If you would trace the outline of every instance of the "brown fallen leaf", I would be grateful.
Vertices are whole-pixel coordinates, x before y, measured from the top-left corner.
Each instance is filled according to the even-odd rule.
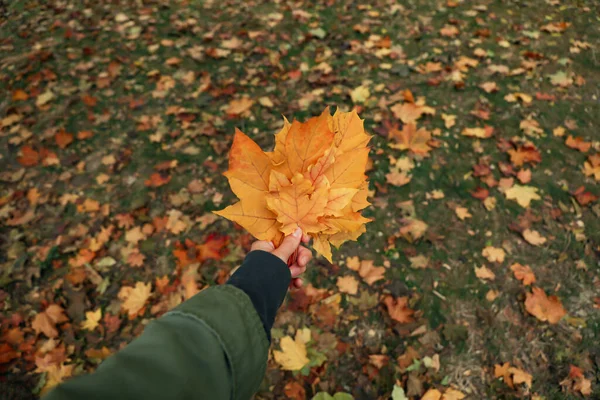
[[[49,338],[56,338],[58,335],[58,331],[55,325],[68,321],[68,319],[64,312],[64,309],[60,306],[56,304],[51,304],[44,311],[39,313],[35,316],[31,326],[37,334],[44,333]]]
[[[395,299],[391,296],[387,295],[384,299],[384,303],[386,306],[389,314],[391,318],[400,323],[409,323],[414,321],[413,317],[414,311],[408,307],[408,297],[400,297]]]

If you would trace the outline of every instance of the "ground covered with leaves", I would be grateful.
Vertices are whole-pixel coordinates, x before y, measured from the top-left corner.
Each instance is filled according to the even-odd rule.
[[[0,2],[0,182],[0,367],[3,392],[43,393],[69,377],[94,370],[101,361],[131,341],[152,320],[205,287],[223,283],[248,250],[253,238],[241,228],[211,213],[235,202],[223,173],[236,126],[265,149],[271,149],[283,118],[305,120],[329,106],[347,111],[355,107],[372,137],[368,170],[370,206],[363,213],[372,220],[363,236],[333,252],[333,264],[318,257],[306,273],[304,289],[292,290],[276,321],[268,371],[256,399],[329,399],[366,399],[597,398],[600,388],[600,132],[599,8],[596,1],[534,0],[362,1],[49,1]]]

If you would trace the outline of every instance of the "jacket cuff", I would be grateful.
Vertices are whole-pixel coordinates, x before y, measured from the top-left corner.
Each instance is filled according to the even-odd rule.
[[[276,314],[284,299],[291,281],[291,273],[286,263],[276,256],[265,251],[258,250],[254,250],[247,255],[243,263],[227,282],[227,284],[232,285],[244,291],[249,297],[261,320],[269,342],[271,339],[270,331],[273,325]]]

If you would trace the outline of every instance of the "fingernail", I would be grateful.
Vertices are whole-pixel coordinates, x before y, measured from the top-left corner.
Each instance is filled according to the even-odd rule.
[[[298,227],[293,233],[292,235],[296,238],[300,237],[302,235],[302,231],[300,227]]]

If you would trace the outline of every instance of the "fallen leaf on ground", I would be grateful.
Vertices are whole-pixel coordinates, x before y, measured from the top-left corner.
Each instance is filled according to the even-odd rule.
[[[442,394],[439,390],[435,389],[429,389],[421,398],[421,400],[440,400],[442,395]]]
[[[392,172],[386,174],[386,182],[394,186],[399,186],[397,187],[403,186],[407,184],[411,181],[411,176],[404,172],[401,172],[397,170],[393,170]]]
[[[102,311],[99,307],[96,311],[90,311],[86,312],[86,318],[82,323],[82,329],[86,329],[90,331],[93,331],[99,324],[100,319],[101,321],[102,315]]]
[[[502,248],[498,248],[491,246],[487,246],[487,247],[483,249],[482,254],[489,262],[496,262],[500,263],[504,262],[505,258],[505,252]]]
[[[525,229],[522,234],[523,234],[523,238],[529,243],[535,246],[540,246],[546,243],[547,239],[541,235],[538,231],[529,229]]]
[[[31,326],[37,334],[44,333],[49,338],[55,338],[59,335],[55,325],[68,321],[67,317],[64,313],[64,309],[60,306],[56,304],[51,304],[44,311],[39,313],[35,316]]]
[[[275,350],[273,352],[274,358],[277,363],[280,364],[283,370],[296,371],[300,370],[310,362],[307,356],[307,352],[305,343],[302,339],[302,335],[296,334],[295,340],[288,336],[284,336],[280,341],[280,345],[281,351]]]
[[[485,266],[478,267],[480,268],[475,267],[475,275],[479,278],[485,280],[495,280],[495,275],[493,271],[487,267]]]
[[[146,303],[152,292],[152,284],[150,283],[146,284],[142,282],[136,282],[135,287],[127,286],[122,286],[118,294],[118,298],[123,301],[121,308],[128,313],[129,319],[133,319],[143,310]]]
[[[565,141],[566,146],[577,150],[584,153],[588,151],[591,148],[592,144],[591,142],[585,142],[583,138],[579,137],[574,137],[570,134]]]
[[[416,103],[403,103],[401,104],[397,104],[390,108],[396,118],[400,119],[405,124],[413,123],[413,124],[425,114],[429,114],[434,115],[436,110],[428,106],[415,104]]]
[[[532,292],[526,294],[525,307],[527,311],[541,321],[547,321],[551,324],[556,324],[567,314],[560,300],[557,296],[547,296],[543,289],[535,287],[532,287]]]
[[[433,149],[427,144],[431,139],[431,133],[424,128],[419,128],[417,131],[416,124],[412,123],[406,123],[401,130],[394,128],[389,131],[388,138],[396,140],[396,143],[391,143],[390,147],[401,150],[408,150],[416,154],[422,155],[426,155]]]
[[[364,103],[369,99],[370,95],[370,91],[368,87],[366,86],[360,86],[351,91],[351,98],[353,103],[356,104],[360,104]]]
[[[228,114],[236,116],[244,113],[250,110],[250,109],[254,103],[254,101],[248,97],[244,97],[232,100],[229,104],[225,111]]]
[[[384,303],[386,306],[389,314],[391,318],[400,323],[409,323],[414,321],[413,317],[414,311],[408,307],[408,297],[400,297],[395,299],[391,296],[386,296],[384,299]]]
[[[522,120],[520,123],[520,129],[524,131],[525,134],[531,136],[536,137],[541,136],[544,132],[537,121],[531,118],[527,118],[529,119]]]
[[[528,186],[524,186],[515,184],[514,186],[504,192],[507,199],[511,200],[515,200],[518,204],[524,208],[528,208],[532,200],[540,200],[541,198],[537,193],[539,189],[534,187]]]
[[[342,277],[338,277],[336,284],[340,292],[355,295],[358,291],[358,281],[352,276],[346,276]]]
[[[460,391],[453,388],[448,388],[444,393],[441,399],[442,400],[461,400],[465,398],[467,396]]]
[[[467,208],[458,206],[458,207],[455,208],[455,213],[460,220],[464,220],[468,218],[471,218],[472,216]]]
[[[532,379],[533,379],[532,375],[531,375],[520,369],[513,367],[508,368],[508,372],[512,374],[512,380],[514,384],[519,384],[524,383],[528,386],[527,387],[531,388],[532,384]]]
[[[442,113],[441,116],[441,117],[444,121],[444,123],[445,127],[449,129],[449,128],[453,127],[456,123],[456,120],[457,116],[455,115],[451,115]]]
[[[479,85],[479,87],[485,91],[486,93],[490,93],[498,91],[499,89],[496,83],[496,82],[491,81],[489,82],[485,82]]]
[[[489,138],[493,135],[494,131],[494,128],[486,125],[485,127],[481,128],[482,127],[470,128],[465,128],[461,133],[463,136],[480,138],[483,139]]]
[[[516,263],[510,266],[511,271],[513,271],[515,278],[522,281],[523,285],[530,285],[536,281],[536,277],[531,269],[528,265],[523,265]]]

